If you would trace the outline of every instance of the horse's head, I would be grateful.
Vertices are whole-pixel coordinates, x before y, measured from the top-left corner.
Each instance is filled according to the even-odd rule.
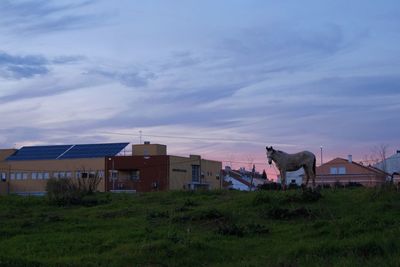
[[[272,146],[270,147],[267,146],[266,149],[267,150],[266,153],[268,160],[268,162],[271,166],[272,162],[272,157],[275,151]]]

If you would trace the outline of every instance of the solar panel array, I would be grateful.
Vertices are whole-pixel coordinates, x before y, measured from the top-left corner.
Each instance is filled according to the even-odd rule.
[[[126,147],[130,143],[106,143],[104,144],[93,144],[71,145],[38,146],[27,146],[23,147],[11,156],[6,159],[8,160],[38,160],[61,159],[86,158],[98,158],[110,156],[114,156]]]
[[[126,147],[129,143],[113,143],[111,144],[92,144],[76,145],[74,146],[63,155],[60,158],[64,159],[69,158],[85,158],[102,157],[113,156],[119,153],[122,149]]]

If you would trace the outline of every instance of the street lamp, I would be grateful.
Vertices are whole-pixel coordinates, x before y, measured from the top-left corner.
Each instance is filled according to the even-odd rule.
[[[322,166],[323,162],[323,147],[321,144],[320,149],[320,157],[321,159],[320,158],[321,164]]]

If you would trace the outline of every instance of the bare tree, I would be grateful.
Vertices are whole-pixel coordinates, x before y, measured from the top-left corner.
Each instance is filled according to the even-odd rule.
[[[102,179],[101,175],[100,175],[99,171],[86,171],[83,167],[83,169],[80,173],[79,177],[76,178],[76,180],[72,182],[76,185],[79,191],[88,193],[89,194],[96,192],[99,185]]]
[[[379,144],[381,145],[374,146],[372,150],[374,154],[375,158],[379,159],[377,160],[379,161],[374,164],[378,166],[382,171],[387,172],[387,154],[389,147],[389,145],[387,144]]]

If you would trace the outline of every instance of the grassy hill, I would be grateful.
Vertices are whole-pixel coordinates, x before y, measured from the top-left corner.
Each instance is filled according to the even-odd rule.
[[[169,192],[128,195],[99,194],[85,198],[84,205],[61,207],[48,204],[45,197],[0,196],[0,266],[400,266],[400,193],[392,189],[358,189],[323,190],[320,195],[293,191],[281,192],[273,191],[251,192],[220,191],[208,192]]]

